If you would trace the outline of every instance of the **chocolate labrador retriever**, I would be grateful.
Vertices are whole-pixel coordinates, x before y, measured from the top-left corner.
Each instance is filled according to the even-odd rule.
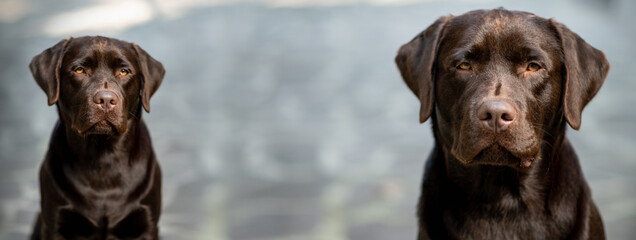
[[[98,36],[74,38],[63,40],[33,58],[30,68],[37,83],[47,95],[49,105],[57,104],[59,119],[52,134],[48,151],[40,170],[41,212],[36,221],[32,239],[158,239],[157,224],[161,209],[161,172],[151,145],[148,129],[142,120],[142,105],[146,112],[150,110],[149,100],[162,81],[165,71],[161,63],[154,59],[134,43]]]
[[[602,52],[592,47],[563,24],[528,13],[497,9],[473,11],[459,16],[443,16],[411,41],[400,48],[396,61],[404,81],[421,101],[420,122],[432,118],[435,146],[427,161],[418,209],[419,227],[418,239],[605,239],[603,224],[581,170],[578,159],[565,135],[566,122],[577,131],[581,124],[581,114],[584,107],[599,90],[609,69],[609,64]]]

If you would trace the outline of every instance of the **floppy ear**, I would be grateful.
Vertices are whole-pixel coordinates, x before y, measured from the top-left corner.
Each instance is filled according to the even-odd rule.
[[[564,110],[566,119],[572,128],[578,130],[581,124],[581,115],[584,108],[600,89],[606,77],[609,70],[609,63],[604,54],[587,43],[564,25],[555,21],[554,19],[550,19],[550,22],[555,29],[558,37],[560,38],[563,53],[563,58],[565,70],[563,75],[564,81]]]
[[[58,100],[59,96],[60,74],[60,70],[63,58],[68,44],[71,40],[71,38],[62,40],[55,45],[45,50],[41,53],[33,57],[29,67],[35,80],[47,96],[49,106],[55,104]]]
[[[407,85],[419,99],[421,103],[420,114],[420,122],[422,123],[428,119],[431,115],[434,103],[434,86],[433,82],[434,78],[433,67],[436,59],[438,46],[442,31],[447,23],[452,17],[451,15],[441,17],[425,30],[408,43],[404,44],[399,50],[395,60],[404,81]]]
[[[150,112],[150,106],[149,102],[150,98],[155,92],[159,87],[162,81],[165,74],[165,70],[162,64],[158,61],[153,58],[145,51],[135,44],[133,42],[133,46],[137,54],[140,68],[142,76],[142,104],[146,112]]]

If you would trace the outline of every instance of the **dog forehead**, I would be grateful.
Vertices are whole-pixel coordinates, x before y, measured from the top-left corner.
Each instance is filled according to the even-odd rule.
[[[482,10],[469,12],[465,14],[454,17],[447,26],[440,48],[442,55],[448,54],[452,59],[456,60],[468,53],[481,58],[490,58],[491,56],[498,55],[509,59],[529,54],[530,52],[546,56],[548,52],[552,52],[558,48],[558,41],[549,26],[549,20],[534,15],[530,13],[511,11],[500,9],[486,11]]]
[[[131,43],[124,41],[116,39],[100,36],[83,36],[85,37],[72,38],[68,48],[76,47],[89,48],[104,50],[111,48],[121,48],[123,49],[129,47]]]
[[[65,55],[65,63],[70,63],[77,64],[77,62],[87,61],[98,62],[117,62],[134,60],[132,59],[136,54],[131,43],[115,39],[98,36],[94,37],[87,37],[73,38],[69,44],[68,48]]]
[[[527,38],[536,34],[539,30],[533,19],[534,15],[505,11],[497,11],[493,10],[481,14],[469,13],[455,17],[449,26],[448,33],[453,33],[458,32],[462,33],[458,42],[466,44],[467,43],[479,44],[485,41],[508,41],[511,36],[517,37]],[[486,43],[491,45],[494,43]]]

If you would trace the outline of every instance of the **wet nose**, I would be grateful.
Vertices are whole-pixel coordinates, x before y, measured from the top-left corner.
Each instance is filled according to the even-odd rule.
[[[94,102],[100,109],[108,111],[111,110],[116,107],[119,101],[118,97],[114,92],[110,91],[98,91],[93,97]]]
[[[496,132],[504,131],[508,129],[509,125],[515,121],[518,115],[517,111],[513,105],[507,101],[503,100],[488,100],[481,104],[478,110],[477,115],[481,125],[486,129]]]

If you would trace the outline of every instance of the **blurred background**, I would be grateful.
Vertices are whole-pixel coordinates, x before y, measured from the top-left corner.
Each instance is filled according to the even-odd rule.
[[[38,173],[57,114],[55,107],[48,107],[45,95],[32,78],[27,66],[33,56],[69,36],[102,35],[135,42],[164,64],[167,71],[163,84],[151,100],[152,112],[145,116],[164,175],[163,213],[159,226],[163,239],[260,240],[348,240],[415,239],[417,230],[415,212],[424,161],[432,147],[430,123],[418,124],[419,103],[403,82],[393,62],[397,49],[442,15],[458,15],[472,9],[500,7],[528,11],[547,18],[556,18],[606,54],[612,66],[605,85],[584,112],[581,131],[568,130],[604,220],[609,239],[633,239],[636,234],[636,102],[633,64],[636,59],[636,2],[628,0],[445,1],[381,0],[256,0],[248,1],[212,0],[108,0],[0,0],[0,239],[27,239],[39,206]]]

